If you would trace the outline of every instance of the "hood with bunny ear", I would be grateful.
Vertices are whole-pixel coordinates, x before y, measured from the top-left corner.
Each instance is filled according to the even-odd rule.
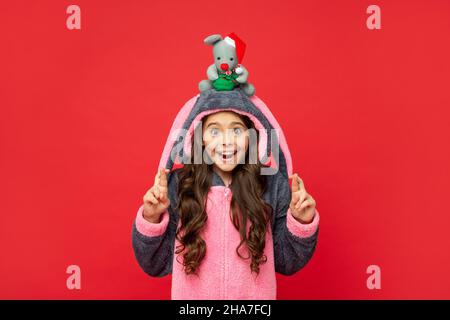
[[[224,111],[232,111],[250,118],[259,134],[258,151],[258,157],[262,164],[268,165],[274,170],[279,170],[287,177],[292,174],[292,161],[290,153],[283,131],[273,115],[269,109],[262,100],[255,96],[249,97],[242,91],[239,88],[232,91],[218,91],[211,89],[199,94],[187,101],[177,115],[174,121],[164,148],[159,164],[159,168],[165,168],[172,170],[175,165],[182,165],[189,162],[192,150],[191,149],[195,128],[201,123],[201,119],[207,115],[215,112]]]

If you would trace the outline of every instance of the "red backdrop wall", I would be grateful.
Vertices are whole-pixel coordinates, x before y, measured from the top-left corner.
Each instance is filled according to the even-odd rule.
[[[302,271],[291,277],[277,275],[279,299],[350,299],[450,298],[449,211],[449,141],[450,3],[446,1],[255,1],[87,1],[3,1],[0,5],[0,112],[0,214],[0,298],[36,299],[169,299],[171,277],[152,279],[137,266],[131,246],[131,225],[146,190],[151,186],[167,134],[180,107],[197,92],[197,87],[212,59],[211,49],[201,42],[208,34],[235,32],[248,43],[244,64],[260,98],[267,103],[285,131],[293,157],[295,171],[304,179],[306,188],[316,200],[321,216],[321,232],[315,256]],[[73,3],[81,7],[81,30],[66,29],[66,7]],[[73,264],[81,267],[81,290],[66,289],[66,267]],[[366,8],[373,3],[381,7],[381,30],[368,30]],[[381,268],[381,290],[368,290],[366,268],[373,263]]]

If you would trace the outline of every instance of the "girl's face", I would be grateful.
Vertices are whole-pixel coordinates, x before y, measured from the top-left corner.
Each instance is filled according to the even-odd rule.
[[[248,133],[247,128],[242,120],[235,112],[223,111],[209,115],[203,122],[203,143],[205,147],[205,150],[209,157],[220,170],[228,172],[233,170],[239,163],[244,163],[246,154],[248,147]]]

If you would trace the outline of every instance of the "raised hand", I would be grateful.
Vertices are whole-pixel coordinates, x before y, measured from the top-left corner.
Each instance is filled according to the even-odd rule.
[[[290,208],[292,215],[300,222],[306,224],[311,223],[314,217],[315,213],[315,209],[316,203],[312,196],[307,193],[302,180],[296,173],[288,177],[292,180],[291,190],[292,188],[292,195],[291,199]]]
[[[144,206],[144,210],[143,215],[146,220],[153,223],[159,223],[161,215],[168,208],[170,204],[170,200],[168,196],[168,186],[167,175],[168,169],[160,169],[155,177],[154,184],[146,193],[143,198]]]

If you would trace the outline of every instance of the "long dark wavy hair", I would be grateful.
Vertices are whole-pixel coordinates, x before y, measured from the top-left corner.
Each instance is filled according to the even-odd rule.
[[[232,193],[230,216],[234,226],[239,231],[241,240],[236,249],[237,255],[243,259],[251,259],[250,266],[251,271],[259,275],[261,264],[266,262],[267,258],[264,253],[267,228],[271,226],[270,222],[273,217],[273,208],[263,200],[263,195],[267,186],[267,177],[260,174],[262,166],[257,156],[257,163],[250,163],[249,158],[250,150],[257,153],[257,148],[248,146],[245,158],[245,163],[238,164],[232,171],[232,181],[230,186]],[[180,244],[176,249],[176,255],[183,253],[183,262],[177,261],[183,264],[185,273],[198,275],[198,268],[205,256],[207,248],[202,233],[208,218],[206,210],[207,195],[211,187],[213,174],[213,166],[202,160],[200,164],[185,164],[180,171],[179,177],[177,210],[181,223],[176,233],[176,237]],[[254,129],[254,123],[246,116],[238,114],[248,129]],[[202,156],[204,149],[202,142],[202,135],[196,135],[193,140],[191,150],[194,150],[194,144],[202,146]],[[249,255],[244,258],[239,251],[244,243],[246,245]],[[192,160],[195,155],[192,151]],[[257,142],[259,138],[257,133]]]

